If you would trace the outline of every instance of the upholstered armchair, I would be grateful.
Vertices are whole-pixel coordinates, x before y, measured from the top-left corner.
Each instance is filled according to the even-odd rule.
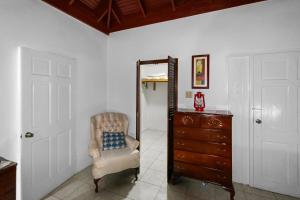
[[[128,125],[129,127],[128,119],[126,115],[121,113],[116,113],[108,112],[95,115],[96,116],[91,117],[91,138],[89,148],[89,155],[93,158],[93,162],[92,173],[96,187],[95,191],[98,192],[98,181],[104,176],[108,174],[116,173],[130,168],[135,169],[135,177],[137,181],[139,171],[140,161],[140,154],[138,150],[139,141],[128,135]],[[126,146],[125,148],[109,150],[103,150],[103,132],[123,132],[125,136]]]

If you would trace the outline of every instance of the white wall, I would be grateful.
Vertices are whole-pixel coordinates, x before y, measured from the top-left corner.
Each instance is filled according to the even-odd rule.
[[[147,89],[141,84],[140,96],[141,98],[141,129],[142,131],[147,129],[163,131],[167,131],[167,117],[168,111],[167,113],[168,83],[156,83],[156,90],[153,90],[153,83],[149,83]],[[158,64],[156,65],[141,65],[141,79],[147,76],[152,75],[164,73],[166,75],[168,75],[168,64]]]
[[[191,90],[191,56],[197,54],[210,54],[210,90],[202,90],[206,96],[206,102],[208,106],[217,108],[228,107],[228,76],[226,59],[229,55],[250,52],[258,52],[270,50],[280,50],[300,48],[300,0],[271,0],[267,1],[224,10],[181,19],[147,26],[114,33],[110,35],[108,46],[109,65],[108,72],[108,108],[111,110],[118,110],[129,114],[131,132],[135,131],[135,97],[136,71],[135,62],[139,59],[145,60],[150,59],[165,58],[169,55],[179,58],[179,106],[183,107],[185,106],[192,107],[191,101],[185,100],[184,96],[185,90]],[[250,172],[245,171],[245,177]],[[247,180],[242,177],[241,180]],[[234,151],[238,151],[234,147]]]
[[[0,3],[0,98],[1,102],[0,107],[0,122],[1,126],[0,137],[0,156],[16,161],[20,161],[20,128],[18,100],[19,96],[18,77],[18,67],[17,52],[18,46],[24,46],[39,50],[42,50],[66,55],[77,59],[77,106],[77,125],[76,129],[77,135],[77,169],[79,170],[91,163],[88,154],[89,128],[89,119],[92,114],[106,110],[106,85],[107,37],[103,34],[73,19],[42,2],[39,0],[2,0]]]

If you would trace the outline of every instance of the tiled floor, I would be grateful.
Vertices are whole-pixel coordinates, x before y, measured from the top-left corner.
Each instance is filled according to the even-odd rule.
[[[167,140],[164,132],[154,131],[149,130],[142,133],[141,164],[141,171],[138,182],[134,182],[134,170],[129,170],[115,174],[109,175],[104,177],[99,184],[100,188],[100,192],[96,194],[94,191],[94,184],[92,179],[90,166],[74,176],[56,190],[52,192],[46,200],[229,200],[229,193],[216,186],[210,184],[203,186],[201,182],[192,179],[182,178],[180,183],[173,185],[168,185],[166,181],[166,146]],[[236,195],[234,200],[296,200],[297,198],[290,197],[252,188],[248,186],[239,184],[235,184]]]

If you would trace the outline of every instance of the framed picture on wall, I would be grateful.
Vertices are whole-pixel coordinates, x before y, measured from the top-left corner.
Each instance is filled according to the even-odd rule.
[[[192,88],[195,89],[209,89],[209,55],[207,54],[205,55],[193,55],[192,58]]]

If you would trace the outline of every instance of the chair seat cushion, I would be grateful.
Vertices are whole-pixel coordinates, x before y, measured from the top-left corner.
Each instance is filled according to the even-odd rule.
[[[123,132],[103,132],[103,151],[115,149],[119,149],[124,148],[126,147],[125,136]]]
[[[138,150],[133,150],[128,147],[121,149],[115,149],[111,150],[101,151],[101,156],[99,160],[95,162],[94,163],[93,172],[93,176],[97,178],[101,178],[103,176],[107,174],[119,172],[130,168],[135,168],[139,167],[140,163],[140,154]]]

